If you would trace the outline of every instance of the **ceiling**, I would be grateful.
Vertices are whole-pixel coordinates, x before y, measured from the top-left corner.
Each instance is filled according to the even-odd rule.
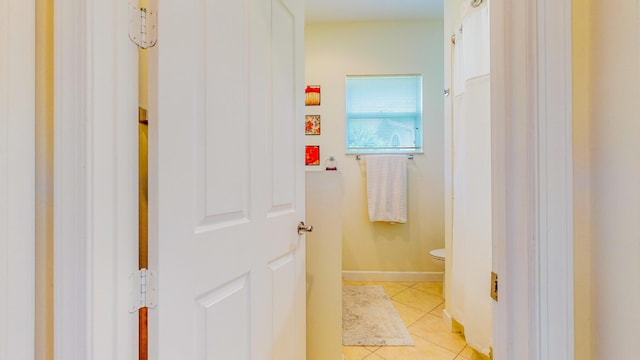
[[[443,0],[305,0],[306,12],[306,23],[319,22],[369,21],[390,20],[407,20],[443,18]]]

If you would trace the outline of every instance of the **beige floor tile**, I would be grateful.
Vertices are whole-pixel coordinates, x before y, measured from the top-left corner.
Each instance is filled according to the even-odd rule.
[[[386,359],[375,353],[372,353],[372,354],[366,357],[365,360],[386,360]]]
[[[409,288],[393,296],[392,299],[396,301],[404,304],[421,310],[425,312],[429,312],[435,308],[443,302],[443,299],[435,295],[427,293],[426,292],[411,288]]]
[[[467,345],[460,353],[459,356],[462,359],[467,360],[485,360],[489,358],[475,351],[474,349]]]
[[[445,328],[441,318],[428,314],[409,327],[409,331],[413,335],[414,339],[417,337],[423,338],[457,354],[466,347],[466,343],[464,337],[460,334],[451,332]]]
[[[400,284],[396,282],[380,282],[376,285],[381,285],[384,289],[386,293],[389,297],[392,297],[408,288],[407,286]]]
[[[452,360],[456,358],[456,353],[447,350],[423,339],[418,338],[414,338],[415,346],[411,347],[382,347],[374,353],[380,356],[386,360],[423,360],[427,359],[432,360]]]
[[[460,353],[459,356],[462,356],[467,359],[470,359],[474,352],[475,352],[472,348],[467,345]]]
[[[442,318],[442,312],[444,311],[445,307],[445,303],[443,302],[437,307],[430,311],[429,314]]]
[[[408,327],[424,316],[426,312],[393,300],[392,299],[392,303],[403,321],[406,327]]]
[[[371,354],[371,350],[370,352],[367,348],[360,346],[343,346],[343,348],[344,360],[361,360],[365,358]]]
[[[343,281],[343,285],[360,286],[382,285],[412,335],[416,347],[396,347],[388,346],[382,347],[346,346],[342,348],[346,360],[454,360],[487,360],[465,344],[464,337],[460,334],[450,333],[444,326],[441,319],[444,302],[441,297],[442,289],[442,283],[410,282],[349,281]]]
[[[421,283],[416,283],[412,288],[423,291],[438,296],[442,298],[443,296],[443,285],[442,283],[430,282],[419,282]]]

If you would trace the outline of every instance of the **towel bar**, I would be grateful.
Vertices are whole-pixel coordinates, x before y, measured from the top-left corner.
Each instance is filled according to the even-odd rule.
[[[409,160],[413,160],[414,159],[414,155],[412,154],[408,154],[407,157]],[[361,160],[361,154],[360,156],[359,154],[355,156],[356,161],[357,160]]]

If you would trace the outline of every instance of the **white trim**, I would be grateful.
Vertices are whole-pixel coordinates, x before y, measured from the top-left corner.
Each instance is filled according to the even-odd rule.
[[[448,311],[449,310],[445,309],[442,312],[442,321],[444,325],[450,332],[457,333],[463,333],[464,331],[463,327],[456,321],[455,320]]]
[[[506,230],[507,200],[506,139],[507,105],[509,101],[508,97],[506,65],[509,61],[507,54],[506,32],[510,26],[507,22],[510,13],[507,8],[506,0],[492,0],[490,4],[490,48],[491,104],[492,180],[492,226],[493,246],[492,250],[493,262],[493,271],[498,274],[500,281],[499,290],[501,294],[499,302],[495,302],[492,310],[493,322],[493,355],[496,360],[508,359],[510,330],[508,315],[507,296],[511,291],[509,284],[510,277],[507,271],[507,239]]]
[[[86,94],[88,90],[85,80],[86,63],[85,56],[84,0],[59,0],[54,2],[54,192],[54,358],[74,360],[88,359],[87,307],[88,287],[86,277],[88,266],[86,262],[86,236],[85,145]]]
[[[573,359],[573,285],[571,147],[571,57],[570,0],[536,0],[532,1],[492,0],[491,19],[493,175],[494,267],[500,278],[500,301],[494,304],[494,358],[498,360],[513,359]]]
[[[55,107],[54,118],[54,203],[54,302],[54,355],[56,359],[95,359],[134,358],[137,353],[137,314],[128,314],[128,277],[137,267],[137,48],[127,39],[127,2],[106,2],[99,0],[56,0],[54,6],[54,80]]]
[[[0,360],[34,359],[35,301],[35,141],[35,2],[20,0],[0,0]]]
[[[539,291],[537,295],[540,329],[538,358],[551,360],[574,359],[573,276],[573,219],[572,104],[571,1],[540,0],[538,4],[538,103],[537,152],[538,156],[537,193],[538,216],[537,221]]]
[[[533,125],[535,100],[532,95],[534,85],[531,62],[531,26],[535,24],[531,6],[535,6],[536,1],[492,0],[491,5],[491,76],[492,146],[492,229],[494,238],[493,267],[499,278],[499,301],[493,304],[493,354],[495,360],[530,359],[535,351],[531,346],[531,326],[535,326],[533,319],[531,301],[533,297],[531,271],[535,259],[529,249],[534,240],[533,231],[533,149],[530,129]]]
[[[343,271],[342,274],[343,279],[347,281],[389,281],[420,282],[444,282],[444,272],[406,272],[384,271]]]
[[[492,131],[493,191],[494,270],[499,276],[499,301],[494,304],[494,322],[493,347],[495,360],[522,359],[534,359],[536,351],[533,338],[538,321],[532,303],[534,296],[534,265],[537,260],[530,249],[535,243],[533,227],[535,209],[533,175],[534,164],[532,130],[535,120],[535,76],[532,65],[536,50],[531,48],[535,41],[535,7],[538,1],[524,2],[505,0],[493,0],[491,4],[491,17]]]

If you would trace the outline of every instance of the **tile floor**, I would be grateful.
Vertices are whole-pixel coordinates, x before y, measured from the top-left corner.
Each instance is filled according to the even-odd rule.
[[[411,347],[390,346],[382,347],[354,346],[343,346],[344,360],[467,360],[485,359],[467,345],[462,334],[449,332],[442,323],[442,311],[444,307],[444,300],[442,296],[442,283],[416,282],[378,282],[344,281],[344,285],[360,286],[371,285],[382,285],[403,320],[414,340],[415,346]]]

